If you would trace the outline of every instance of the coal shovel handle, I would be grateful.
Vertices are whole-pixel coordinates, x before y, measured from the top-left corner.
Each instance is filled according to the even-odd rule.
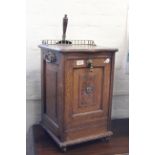
[[[65,40],[66,38],[66,33],[68,21],[68,18],[66,14],[65,15],[63,19],[63,33],[62,40]]]

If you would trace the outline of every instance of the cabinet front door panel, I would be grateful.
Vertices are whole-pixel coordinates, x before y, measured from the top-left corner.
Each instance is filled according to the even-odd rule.
[[[98,68],[92,69],[94,70],[90,72],[89,69],[85,68],[74,68],[73,71],[73,96],[72,109],[73,117],[76,117],[81,115],[88,115],[88,113],[99,112],[97,111],[102,111],[102,99],[103,87],[101,87],[102,83],[103,83],[104,69],[102,68]]]
[[[65,104],[66,124],[67,128],[73,128],[81,126],[90,126],[95,125],[94,122],[101,124],[103,121],[102,125],[106,128],[107,117],[108,111],[109,89],[110,83],[110,62],[106,63],[105,62],[106,58],[99,58],[97,59],[92,59],[92,68],[89,67],[87,63],[88,61],[87,59],[81,60],[68,60],[66,64],[66,67],[68,71],[66,74],[66,93],[65,98],[66,96]]]

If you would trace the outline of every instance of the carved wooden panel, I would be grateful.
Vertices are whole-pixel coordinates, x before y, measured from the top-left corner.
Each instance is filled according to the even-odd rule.
[[[65,85],[66,85],[65,89],[66,93],[65,115],[66,127],[67,131],[73,130],[74,127],[77,131],[80,126],[84,128],[92,128],[95,124],[95,127],[99,127],[101,125],[103,129],[107,129],[107,122],[109,103],[109,98],[110,76],[110,70],[111,64],[106,62],[107,63],[103,62],[108,58],[101,58],[99,59],[92,59],[93,64],[93,68],[92,71],[88,68],[87,63],[87,59],[84,59],[84,63],[81,65],[76,65],[76,60],[69,60],[66,65],[68,71],[66,74],[66,81]]]
[[[83,113],[86,112],[95,111],[102,108],[102,94],[103,89],[102,88],[103,76],[103,72],[104,72],[103,68],[96,68],[92,71],[94,72],[90,72],[88,68],[82,68],[80,69],[75,69],[73,70],[74,74],[74,80],[73,78],[74,84],[74,89],[73,87],[74,92],[73,99],[74,104],[73,105],[73,114]]]
[[[46,63],[46,81],[45,79],[46,83],[46,113],[50,119],[51,119],[55,122],[57,122],[57,75],[56,66],[51,65],[50,63]]]

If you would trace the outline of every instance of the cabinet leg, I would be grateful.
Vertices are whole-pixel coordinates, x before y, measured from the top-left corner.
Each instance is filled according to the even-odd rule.
[[[66,147],[62,147],[61,149],[64,154],[67,150],[67,148]]]
[[[110,141],[111,137],[105,137],[105,142],[108,143]]]
[[[101,139],[103,141],[101,142],[108,143],[109,142],[111,138],[109,137],[105,137]]]

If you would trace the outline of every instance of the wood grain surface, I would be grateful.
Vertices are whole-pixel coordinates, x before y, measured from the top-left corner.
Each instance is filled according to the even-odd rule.
[[[103,48],[96,46],[92,46],[58,45],[48,46],[42,45],[44,46],[40,46],[42,55],[41,58],[41,62],[42,100],[42,119],[41,124],[44,129],[48,132],[58,145],[63,149],[68,146],[80,143],[87,141],[99,139],[105,137],[109,137],[113,134],[110,127],[111,117],[111,110],[113,85],[114,67],[115,51],[116,53],[117,49],[107,48]]]

